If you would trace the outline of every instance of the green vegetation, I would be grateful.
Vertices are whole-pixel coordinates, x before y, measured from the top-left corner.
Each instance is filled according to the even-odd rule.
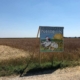
[[[36,70],[40,71],[41,70],[48,69],[48,70],[52,68],[53,69],[55,69],[67,67],[71,67],[72,65],[72,67],[78,65],[80,65],[79,61],[67,61],[63,60],[65,61],[58,61],[56,60],[49,62],[50,61],[46,62],[43,63],[43,61],[40,66],[39,63],[34,63],[30,62],[30,63],[27,67],[26,66],[27,65],[28,62],[27,61],[23,63],[19,63],[21,62],[18,63],[17,61],[17,63],[15,66],[14,61],[10,64],[11,63],[4,65],[0,65],[0,76],[7,76],[14,75],[18,75],[22,74],[25,70],[24,71],[25,67],[26,67],[26,72],[26,73],[30,71],[33,72],[31,71],[35,72]]]

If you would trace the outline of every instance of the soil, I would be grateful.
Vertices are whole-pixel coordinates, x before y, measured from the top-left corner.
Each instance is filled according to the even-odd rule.
[[[76,67],[65,68],[63,69],[59,69],[54,72],[50,74],[37,75],[31,76],[19,77],[21,76],[14,76],[4,77],[0,77],[0,80],[80,80],[80,66],[76,66]]]

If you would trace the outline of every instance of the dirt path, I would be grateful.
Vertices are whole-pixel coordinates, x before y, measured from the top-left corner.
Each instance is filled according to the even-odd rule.
[[[38,75],[30,76],[22,77],[16,76],[4,77],[0,77],[0,80],[80,80],[80,66],[76,66],[78,67],[69,68],[61,69],[62,70],[59,69],[54,72],[50,74]]]

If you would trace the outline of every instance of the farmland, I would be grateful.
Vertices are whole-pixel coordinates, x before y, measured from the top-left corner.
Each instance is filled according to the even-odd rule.
[[[3,48],[4,49],[0,54],[0,59],[1,59],[0,62],[0,73],[3,73],[1,74],[0,75],[1,76],[9,75],[14,74],[16,74],[14,73],[20,74],[23,68],[25,68],[26,64],[28,64],[28,62],[31,63],[34,63],[34,65],[32,64],[33,65],[29,67],[32,67],[30,68],[35,67],[36,63],[39,63],[39,56],[40,58],[39,52],[40,42],[39,38],[1,38],[0,41],[0,47],[1,45],[0,49],[1,47],[0,52]],[[69,66],[80,65],[80,38],[64,38],[64,51],[62,52],[52,52],[44,53],[46,52],[41,53],[41,62],[42,64],[45,63],[43,66],[51,64],[50,65],[54,64],[53,65],[55,66],[60,63],[61,68],[62,67]],[[2,56],[4,56],[4,58],[1,58]]]
[[[38,54],[39,53],[39,49],[40,45],[39,46],[40,43],[39,38],[2,38],[4,39],[0,39],[0,45],[4,45],[19,49],[23,49],[23,50],[31,52],[35,52],[35,54]],[[45,54],[50,55],[48,54],[53,55],[59,58],[62,57],[65,59],[68,55],[68,58],[70,55],[70,59],[80,59],[78,58],[80,54],[80,43],[79,45],[80,41],[80,38],[67,38],[65,39],[64,40],[64,52],[60,52],[62,53],[57,52],[55,53],[56,52],[52,53],[51,52],[49,53],[45,53],[47,54],[42,53],[40,54],[47,55]]]

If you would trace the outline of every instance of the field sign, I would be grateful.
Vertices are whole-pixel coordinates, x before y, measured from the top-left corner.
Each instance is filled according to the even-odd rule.
[[[52,27],[48,26],[50,27],[46,26],[41,26],[39,27],[40,33],[40,52],[55,52],[59,51],[57,52],[61,51],[60,52],[64,50],[63,39],[63,28],[65,27]]]

